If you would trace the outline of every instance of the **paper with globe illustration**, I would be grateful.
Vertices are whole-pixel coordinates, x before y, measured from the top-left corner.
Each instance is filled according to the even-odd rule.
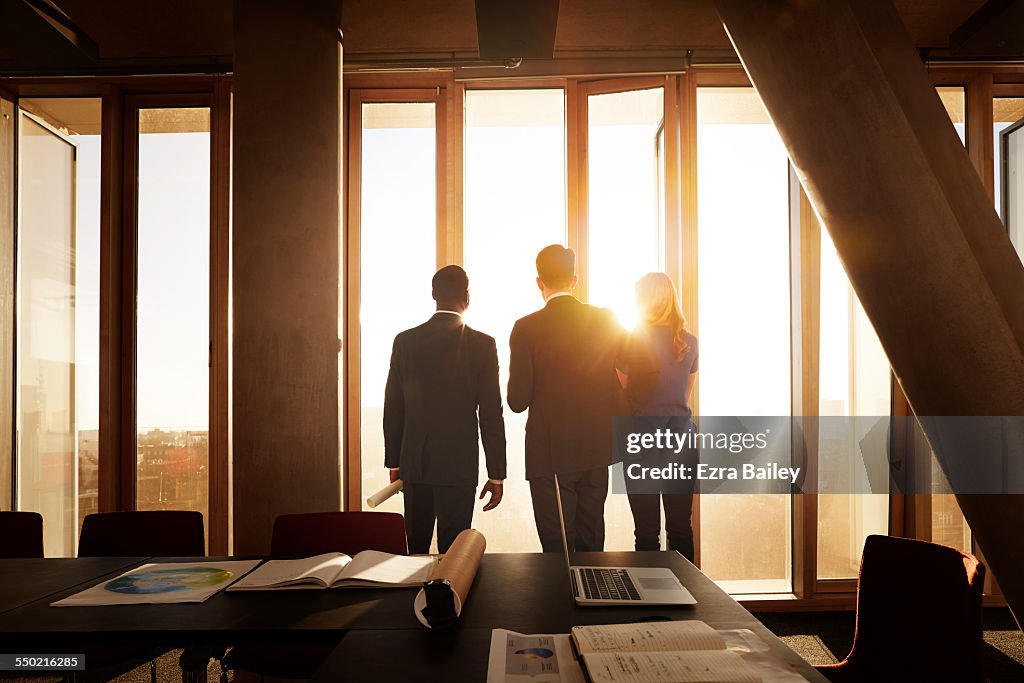
[[[145,564],[111,579],[105,580],[85,590],[55,602],[50,606],[97,606],[116,605],[201,603],[239,579],[258,565],[260,560],[166,563],[155,563]]]

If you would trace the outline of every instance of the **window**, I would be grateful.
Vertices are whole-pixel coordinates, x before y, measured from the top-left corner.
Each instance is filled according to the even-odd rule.
[[[613,310],[626,328],[635,322],[633,286],[640,274],[665,269],[675,274],[701,348],[700,379],[695,402],[696,416],[789,416],[793,410],[793,306],[807,293],[819,295],[817,338],[806,340],[819,357],[818,395],[801,397],[802,406],[825,417],[883,417],[892,412],[892,380],[887,357],[850,283],[826,229],[819,244],[820,278],[799,279],[803,291],[793,293],[795,257],[791,226],[796,181],[784,147],[753,88],[718,85],[745,79],[718,74],[696,89],[696,120],[678,120],[671,98],[673,78],[567,79],[506,85],[472,81],[441,89],[351,90],[349,199],[350,241],[349,322],[358,308],[359,335],[349,334],[348,373],[358,375],[359,398],[348,408],[363,426],[349,443],[361,453],[361,485],[364,495],[383,487],[381,410],[393,335],[430,316],[429,277],[440,264],[463,263],[470,277],[471,301],[466,322],[497,339],[502,388],[507,387],[508,337],[514,321],[543,305],[534,284],[536,251],[553,242],[578,247],[581,299]],[[706,493],[698,498],[698,555],[703,570],[732,593],[745,594],[793,591],[794,533],[816,533],[816,555],[798,558],[807,569],[797,589],[835,593],[851,590],[866,535],[890,531],[889,494],[822,494],[795,530],[793,499],[790,495],[731,495]],[[475,515],[474,525],[487,535],[491,552],[534,551],[538,546],[523,470],[525,417],[505,409],[508,467],[505,503],[493,512]],[[906,503],[919,535],[961,547],[970,548],[970,532],[937,471],[932,495]],[[605,508],[607,550],[632,549],[633,521],[624,497],[611,495]],[[941,86],[938,93],[961,140],[966,136],[964,88]],[[856,444],[831,442],[819,431],[818,455]],[[382,509],[402,510],[400,497]],[[688,167],[696,143],[695,174]],[[997,106],[1024,98],[997,98]],[[384,292],[407,292],[398,301]]]
[[[101,103],[97,98],[39,98],[20,100],[20,132],[17,333],[17,509],[39,511],[44,517],[44,552],[48,556],[74,556],[82,517],[97,510],[98,454],[97,450],[99,331],[99,199]]]
[[[664,97],[663,88],[588,95],[587,163],[588,199],[587,227],[588,233],[588,299],[593,304],[612,308],[624,326],[631,329],[636,321],[633,287],[637,280],[646,273],[663,269],[664,222],[659,194],[664,157],[659,151],[663,145]]]
[[[1002,146],[1002,132],[1015,123],[1024,119],[1024,97],[998,97],[993,99],[993,127],[995,162],[994,167],[994,201],[997,212],[1003,218],[1003,201],[1002,197],[1004,161]]]
[[[401,331],[427,321],[434,309],[429,282],[436,269],[436,104],[432,102],[362,102],[360,106],[359,227],[358,291],[360,408],[363,498],[387,485],[389,478],[384,466],[383,419],[384,394],[394,336]],[[395,497],[377,509],[401,512],[402,497]]]
[[[787,153],[753,88],[699,88],[697,93],[698,243],[698,333],[700,348],[699,415],[780,416],[791,414],[789,170]],[[715,495],[700,496],[700,554],[702,570],[732,592],[788,592],[791,588],[791,497],[787,495]]]
[[[819,359],[819,415],[823,417],[860,417],[889,416],[891,411],[891,375],[888,359],[849,281],[827,230],[821,230],[820,326]],[[839,579],[856,578],[866,536],[870,534],[887,534],[889,527],[889,497],[885,494],[856,494],[848,492],[824,493],[818,496],[817,569],[819,579]],[[838,431],[821,429],[818,447],[820,473],[835,476],[862,491],[869,487],[863,467],[851,472],[829,472],[832,467],[855,467],[859,462],[855,455],[860,440],[866,437],[872,420],[853,421],[849,440],[828,439],[827,433]]]
[[[204,107],[138,108],[137,173],[137,240],[136,425],[137,429],[136,508],[141,510],[182,509],[201,511],[208,523],[209,501],[210,228],[210,108]]]
[[[466,91],[464,145],[464,261],[470,281],[471,301],[466,323],[496,338],[503,396],[507,387],[510,331],[515,321],[543,306],[536,282],[535,260],[538,250],[552,243],[566,244],[565,135],[565,98],[563,89],[530,90],[476,90]],[[539,550],[525,474],[525,426],[527,413],[514,414],[505,406],[508,469],[504,502],[492,512],[475,512],[474,525],[488,537],[488,552],[519,552]]]
[[[1024,214],[1021,210],[1020,199],[1022,183],[1021,179],[1024,174],[1024,143],[1024,133],[1020,132],[1024,124],[1024,97],[1007,98],[994,98],[993,105],[995,145],[995,172],[994,176],[995,200],[997,211],[1007,226],[1011,240],[1020,256],[1024,260]]]

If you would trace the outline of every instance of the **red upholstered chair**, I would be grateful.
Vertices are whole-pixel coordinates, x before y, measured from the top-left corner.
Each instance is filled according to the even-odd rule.
[[[126,512],[98,513],[87,515],[83,521],[79,542],[79,557],[201,557],[206,555],[203,514],[193,511],[132,511]],[[113,644],[76,649],[85,653],[90,670],[84,680],[108,680],[148,661],[150,666],[150,681],[157,682],[156,658],[166,653],[168,649]]]
[[[194,557],[206,556],[203,514],[195,511],[133,511],[90,514],[84,519],[79,540],[79,557],[130,557],[139,556]]]
[[[37,512],[24,512],[2,511],[0,515],[0,537],[3,541],[0,545],[0,558],[6,559],[15,558],[40,558],[44,557],[43,548],[43,517]]]
[[[321,512],[278,516],[275,521],[271,543],[271,555],[277,557],[304,557],[333,552],[342,552],[352,556],[365,550],[375,550],[398,555],[408,554],[404,517],[397,513],[369,512]],[[238,669],[259,673],[261,681],[265,675],[283,678],[311,678],[336,645],[311,644],[303,645],[237,646],[222,659],[222,682],[228,670]]]
[[[321,512],[313,513],[283,515],[276,518],[272,534],[271,555],[277,557],[302,557],[334,552],[342,552],[352,556],[364,550],[375,550],[398,555],[408,554],[404,517],[397,513],[371,512]]]
[[[876,681],[891,680],[984,682],[983,657],[982,596],[985,568],[977,558],[947,546],[897,537],[871,535],[866,540],[859,576],[855,635],[852,650],[842,663],[816,668],[832,681]]]

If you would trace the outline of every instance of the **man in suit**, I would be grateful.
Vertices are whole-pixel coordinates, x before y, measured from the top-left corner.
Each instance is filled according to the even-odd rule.
[[[390,370],[386,385],[384,415],[385,466],[391,469],[391,480],[402,479],[405,499],[405,519],[410,554],[428,553],[436,519],[438,550],[446,553],[458,534],[472,525],[474,496],[479,474],[479,434],[483,443],[489,480],[480,492],[480,499],[490,493],[484,512],[500,504],[506,469],[506,448],[495,339],[467,326],[461,318],[469,304],[468,277],[463,269],[452,264],[438,271],[431,282],[437,312],[424,324],[400,333],[394,340]]]
[[[526,474],[530,487],[537,529],[544,552],[561,551],[562,543],[556,504],[554,474],[558,476],[569,550],[602,551],[605,542],[604,507],[608,489],[608,467],[612,461],[612,417],[626,414],[614,364],[625,333],[610,310],[585,305],[570,294],[577,281],[574,251],[556,244],[541,249],[536,260],[538,288],[545,301],[545,307],[517,321],[512,331],[508,404],[515,413],[529,409],[526,431]]]

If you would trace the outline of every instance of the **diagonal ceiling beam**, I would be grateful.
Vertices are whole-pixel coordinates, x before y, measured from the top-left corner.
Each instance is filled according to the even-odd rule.
[[[809,197],[831,236],[850,279],[886,351],[894,371],[918,416],[1024,415],[1024,267],[1019,260],[983,186],[955,132],[892,4],[885,0],[834,0],[826,2],[715,0],[726,30],[787,148]],[[957,495],[958,501],[1018,621],[1024,614],[1024,549],[1018,537],[1024,517],[1024,495]],[[979,456],[949,422],[929,421],[924,429],[941,462]]]

